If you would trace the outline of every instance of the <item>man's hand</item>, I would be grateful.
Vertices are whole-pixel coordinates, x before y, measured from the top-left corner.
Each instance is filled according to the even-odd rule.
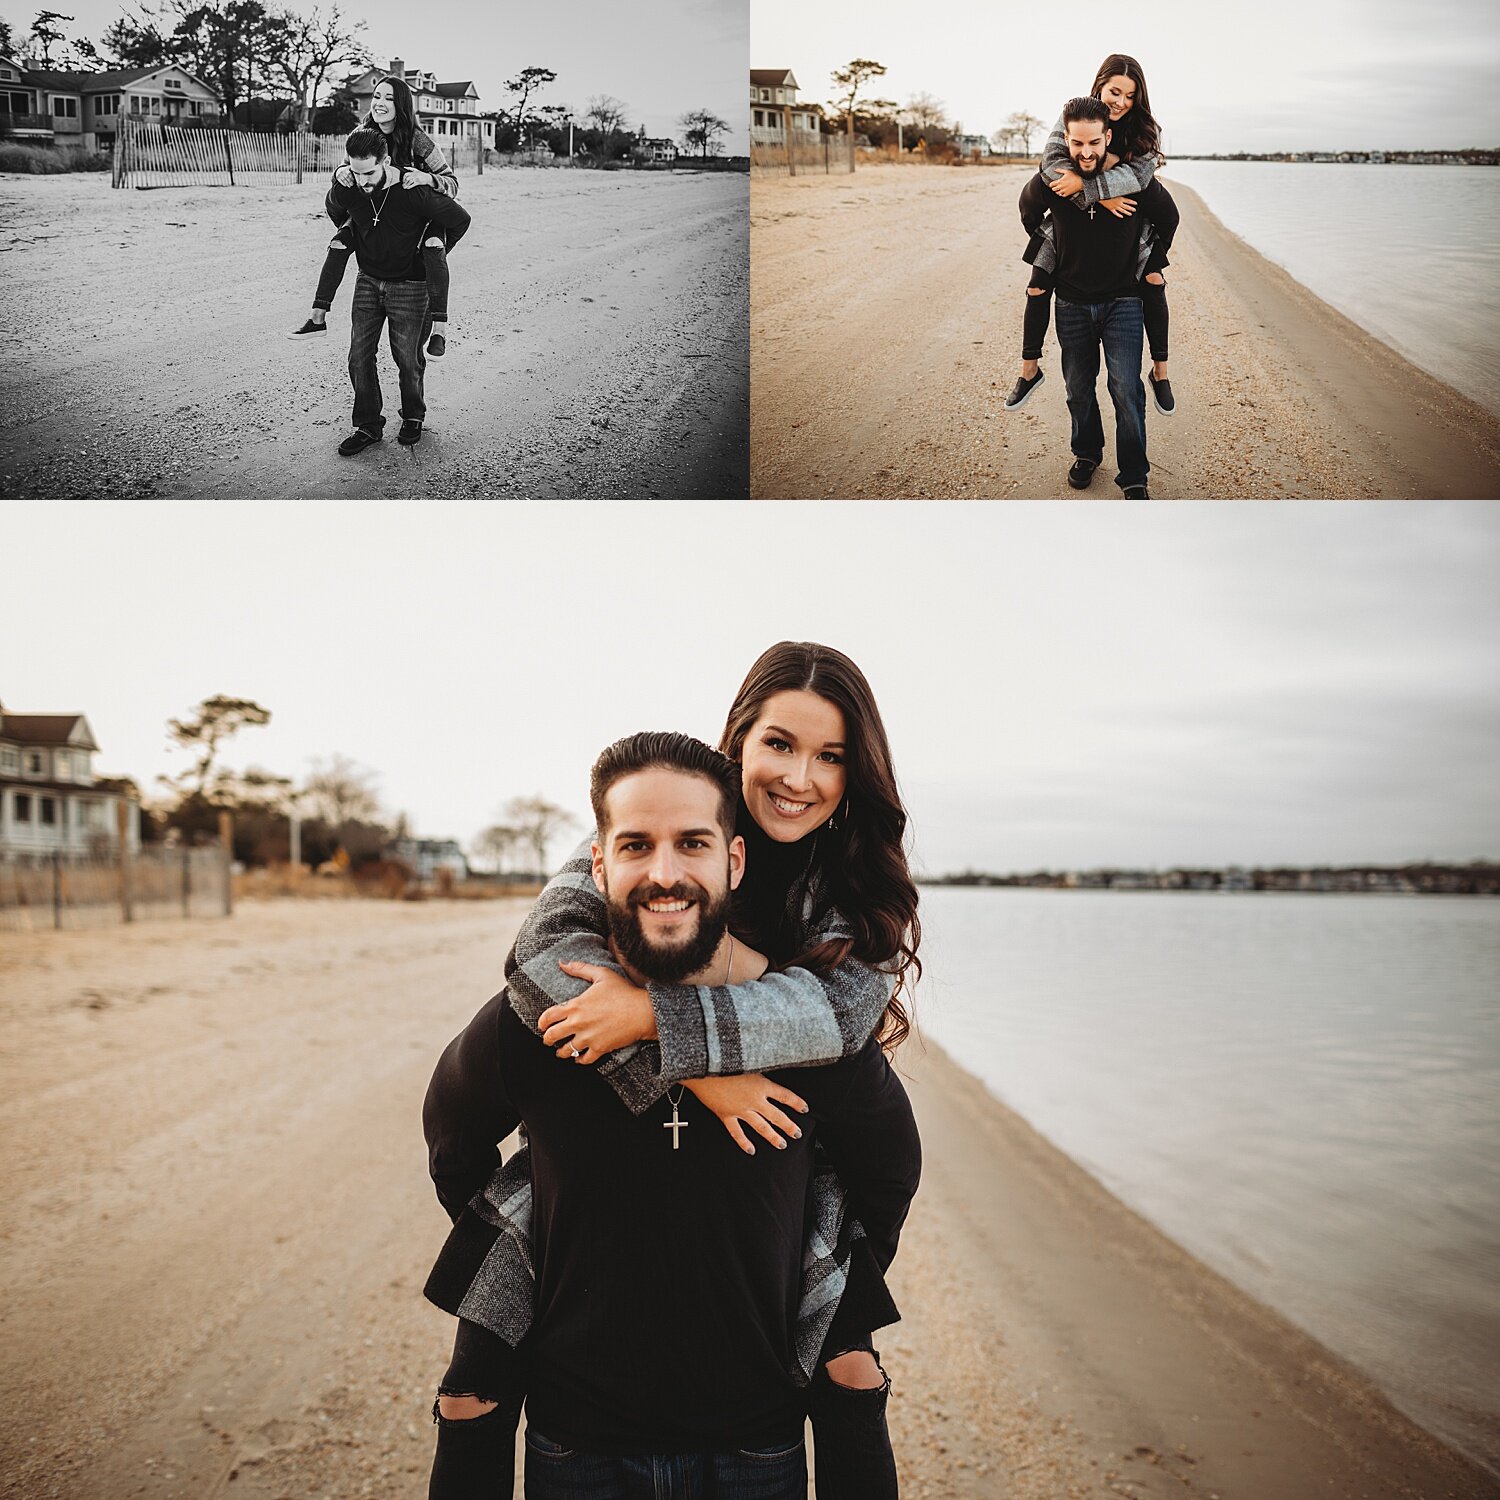
[[[803,1131],[779,1106],[805,1114],[809,1107],[798,1095],[758,1073],[684,1080],[685,1086],[719,1119],[736,1143],[748,1154],[754,1154],[755,1148],[743,1129],[746,1125],[776,1147],[784,1149],[786,1142],[783,1135],[799,1139]]]
[[[1100,206],[1108,210],[1117,217],[1126,218],[1132,215],[1136,211],[1137,203],[1133,197],[1125,196],[1100,200]]]
[[[435,186],[436,179],[435,174],[411,168],[401,169],[400,176],[401,185],[407,189],[426,186]]]
[[[1145,281],[1155,285],[1164,285],[1164,276],[1159,272],[1150,272],[1144,277]]]
[[[591,1063],[629,1043],[656,1038],[655,1017],[648,992],[609,968],[570,960],[558,966],[572,977],[588,981],[590,987],[574,1000],[545,1010],[538,1019],[544,1043],[553,1048],[561,1059]]]
[[[351,187],[355,185],[352,173],[347,163],[338,166],[333,175],[335,183],[345,187]]]
[[[1083,184],[1082,176],[1071,170],[1064,170],[1057,179],[1050,184],[1051,191],[1055,194],[1065,197],[1071,196],[1081,191]]]

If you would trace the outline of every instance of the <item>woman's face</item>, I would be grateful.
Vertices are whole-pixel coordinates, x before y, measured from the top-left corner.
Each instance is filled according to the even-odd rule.
[[[754,820],[776,842],[796,843],[827,821],[837,810],[846,792],[845,742],[846,724],[840,708],[809,690],[779,692],[769,698],[746,736],[741,752],[743,796]]]
[[[396,113],[393,87],[388,81],[378,85],[375,91],[371,108],[371,115],[378,125],[386,125],[394,122]]]
[[[1118,122],[1133,106],[1135,100],[1136,86],[1133,80],[1127,75],[1115,75],[1108,79],[1101,88],[1098,96],[1108,109],[1111,122]]]

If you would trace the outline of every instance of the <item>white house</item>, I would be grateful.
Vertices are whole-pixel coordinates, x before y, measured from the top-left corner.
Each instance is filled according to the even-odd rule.
[[[815,106],[798,105],[799,86],[792,72],[786,69],[750,69],[751,145],[784,146],[784,121],[788,111],[794,139],[817,140],[822,112]]]
[[[99,747],[83,714],[15,714],[0,707],[0,857],[22,854],[85,853],[117,848],[118,809],[123,801],[128,810],[126,825],[129,848],[138,849],[139,833],[134,801],[112,787],[97,784],[92,762]]]
[[[468,877],[468,865],[458,842],[452,839],[427,839],[405,838],[393,840],[386,848],[386,856],[406,864],[422,881],[432,880],[439,870],[449,870],[459,881]]]
[[[110,147],[123,117],[156,124],[216,126],[223,124],[222,101],[204,81],[175,64],[92,73],[48,71],[25,66],[15,67],[11,58],[0,58],[0,105],[8,101],[9,110],[0,109],[0,136],[82,146],[89,151]]]
[[[495,118],[480,115],[478,93],[472,81],[439,83],[435,74],[427,70],[409,68],[401,58],[394,57],[388,68],[372,67],[348,80],[345,86],[361,119],[369,112],[376,86],[387,76],[401,77],[411,90],[418,124],[445,150],[450,142],[482,140],[488,149],[494,146]]]

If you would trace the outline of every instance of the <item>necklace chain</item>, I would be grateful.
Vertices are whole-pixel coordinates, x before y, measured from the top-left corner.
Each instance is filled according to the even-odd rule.
[[[673,1150],[678,1149],[678,1132],[688,1124],[679,1120],[678,1108],[685,1093],[686,1084],[678,1084],[669,1087],[667,1094],[672,1110],[672,1120],[662,1127],[673,1130]],[[729,946],[724,983],[726,987],[730,982],[732,973],[735,949],[735,941],[732,932],[729,936]]]

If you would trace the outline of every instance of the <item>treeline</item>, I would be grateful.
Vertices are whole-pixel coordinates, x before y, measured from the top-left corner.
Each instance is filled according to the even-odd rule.
[[[128,778],[101,780],[98,785],[129,794],[139,802],[142,843],[208,844],[218,840],[221,812],[232,814],[233,857],[247,869],[290,863],[296,821],[301,862],[314,870],[325,867],[355,872],[388,859],[391,844],[412,837],[407,815],[382,808],[377,773],[338,753],[312,762],[312,770],[300,780],[256,767],[237,772],[222,765],[222,750],[241,731],[270,723],[271,712],[255,701],[218,694],[199,703],[187,717],[167,720],[167,739],[192,759],[181,772],[158,778],[158,792],[148,797]],[[500,812],[501,819],[474,839],[469,850],[499,872],[546,873],[549,841],[577,822],[567,811],[537,795],[512,798]]]
[[[923,884],[936,886],[1083,889],[1270,891],[1309,893],[1370,893],[1500,895],[1500,863],[1482,859],[1459,865],[1433,862],[1387,865],[1240,868],[1176,868],[1164,871],[1117,869],[1009,874],[969,871],[922,879]]]

